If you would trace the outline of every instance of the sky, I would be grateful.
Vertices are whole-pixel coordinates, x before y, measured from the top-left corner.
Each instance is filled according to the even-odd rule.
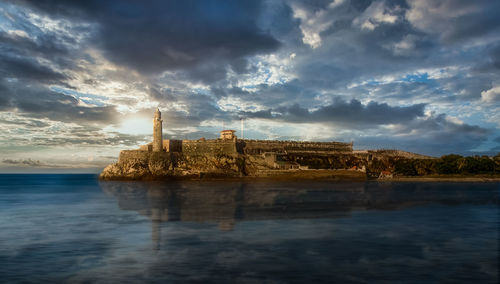
[[[347,0],[191,1],[138,1],[128,0],[42,1],[2,0],[0,4],[0,172],[67,171],[82,171],[101,168],[117,160],[120,149],[133,149],[151,141],[153,112],[158,106],[162,112],[164,139],[181,139],[216,138],[223,128],[235,129],[240,137],[242,119],[244,123],[244,139],[265,139],[354,142],[354,149],[398,149],[435,156],[453,153],[465,155],[496,154],[500,151],[500,1],[488,0],[351,1]]]

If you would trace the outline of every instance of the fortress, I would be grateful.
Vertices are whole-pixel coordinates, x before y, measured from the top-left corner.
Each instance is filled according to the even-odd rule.
[[[153,142],[142,146],[137,150],[131,151],[154,152],[181,153],[192,155],[204,154],[202,155],[221,154],[231,155],[238,154],[248,154],[255,155],[264,154],[271,157],[289,153],[322,153],[326,154],[345,153],[352,153],[352,143],[332,142],[310,142],[288,141],[257,140],[239,139],[235,134],[236,130],[221,130],[219,139],[207,139],[203,138],[196,140],[176,140],[168,139],[164,140],[162,134],[162,124],[161,113],[158,108],[154,113],[153,126]]]
[[[331,170],[349,169],[363,171],[374,159],[391,156],[420,156],[412,153],[394,150],[386,151],[353,151],[353,143],[335,142],[314,142],[241,139],[236,136],[234,130],[222,130],[218,139],[179,140],[169,139],[163,139],[163,123],[160,110],[154,112],[153,127],[153,141],[135,150],[121,150],[118,162],[105,168],[100,177],[104,179],[143,179],[193,177],[263,177],[284,175],[285,176],[310,177],[339,174]]]

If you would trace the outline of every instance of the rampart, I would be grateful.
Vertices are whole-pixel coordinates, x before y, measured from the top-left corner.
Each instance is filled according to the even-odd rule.
[[[205,139],[198,140],[182,140],[182,152],[187,155],[219,155],[217,154],[232,155],[237,154],[236,142],[232,140],[212,139],[207,140]]]
[[[136,161],[144,163],[147,163],[151,152],[139,150],[121,150],[119,156],[118,163],[123,163],[127,161]]]
[[[238,148],[245,154],[255,155],[270,152],[274,152],[278,154],[305,153],[325,154],[348,153],[352,153],[352,143],[334,142],[313,142],[291,141],[258,140],[238,140]]]
[[[132,162],[142,164],[146,164],[153,159],[162,159],[170,161],[170,153],[166,152],[151,152],[140,150],[121,150],[119,156],[118,163],[128,163]]]

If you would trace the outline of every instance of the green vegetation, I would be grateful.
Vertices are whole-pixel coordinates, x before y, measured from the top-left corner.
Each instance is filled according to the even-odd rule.
[[[493,157],[485,156],[471,156],[465,157],[453,154],[443,156],[437,159],[401,159],[394,161],[394,170],[397,175],[408,176],[442,175],[456,174],[463,175],[486,174],[500,174],[500,153]]]

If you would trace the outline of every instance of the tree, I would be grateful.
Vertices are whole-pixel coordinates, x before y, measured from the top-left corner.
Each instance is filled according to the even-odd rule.
[[[479,169],[478,167],[478,172],[483,173],[492,173],[495,167],[495,163],[494,160],[487,156],[483,156],[478,159]]]
[[[396,160],[394,164],[395,172],[400,175],[409,176],[413,176],[417,175],[417,172],[415,168],[415,160],[407,159],[398,159],[400,160]]]
[[[449,154],[451,155],[446,155],[441,157],[436,163],[436,169],[439,174],[454,174],[458,173],[458,168],[457,161],[462,158],[462,156],[454,154]]]
[[[475,157],[463,157],[465,158],[458,159],[457,162],[457,166],[458,172],[463,174],[466,173],[477,173],[479,172],[480,164],[479,160]]]
[[[493,172],[496,173],[498,171],[500,171],[500,152],[492,158],[495,163]]]
[[[427,175],[436,173],[435,166],[436,160],[434,159],[416,159],[414,163],[417,175],[424,176],[422,175]]]

